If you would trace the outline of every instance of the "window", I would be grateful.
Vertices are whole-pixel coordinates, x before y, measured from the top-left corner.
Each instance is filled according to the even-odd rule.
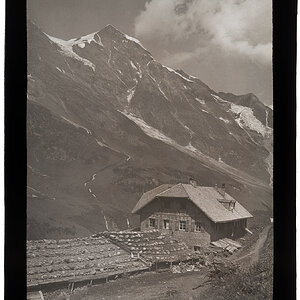
[[[155,219],[153,218],[149,218],[149,227],[155,227]]]
[[[170,221],[168,220],[164,220],[164,229],[170,229]]]
[[[179,226],[179,230],[185,231],[186,229],[186,221],[180,221]]]
[[[180,209],[185,210],[186,208],[186,201],[185,200],[181,200],[180,203]]]
[[[202,231],[202,226],[200,222],[196,222],[195,225],[195,231],[198,232]]]
[[[235,201],[230,201],[229,206],[228,210],[229,209],[231,211],[233,211],[235,207]]]

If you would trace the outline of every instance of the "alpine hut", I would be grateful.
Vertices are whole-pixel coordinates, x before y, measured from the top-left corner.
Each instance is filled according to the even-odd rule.
[[[188,246],[203,246],[217,240],[227,237],[233,239],[238,238],[244,235],[248,219],[253,217],[243,206],[225,191],[225,185],[220,188],[218,187],[198,186],[195,180],[190,180],[189,184],[178,183],[174,185],[168,184],[161,185],[143,194],[131,212],[140,215],[140,227],[141,231],[145,231],[157,229],[167,234],[172,234],[175,238],[179,238],[185,242]]]

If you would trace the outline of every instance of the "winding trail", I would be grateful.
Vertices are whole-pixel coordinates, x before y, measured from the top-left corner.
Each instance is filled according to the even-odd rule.
[[[123,158],[119,160],[118,161],[107,165],[102,168],[92,175],[90,179],[85,182],[84,181],[84,186],[87,187],[87,186],[90,182],[94,181],[97,175],[107,169],[115,166],[121,164],[124,160],[124,158]],[[127,158],[126,156],[125,161],[128,161],[128,157]],[[90,191],[90,188],[89,189]]]
[[[271,224],[267,226],[266,226],[259,235],[259,237],[255,244],[254,245],[254,249],[247,254],[243,256],[236,259],[235,262],[239,262],[238,261],[248,258],[249,256],[250,258],[249,266],[254,265],[258,262],[261,251],[267,239],[269,231],[270,230],[272,225]]]
[[[87,191],[93,198],[97,199],[97,197],[89,185],[91,183],[95,180],[97,175],[102,172],[108,169],[122,164],[128,162],[131,158],[131,156],[124,154],[127,157],[123,158],[122,158],[113,163],[111,163],[105,166],[97,171],[85,182],[84,181],[84,186],[87,190]],[[103,211],[103,209],[101,209],[101,213],[103,217],[105,224],[106,230],[110,231],[109,230],[108,218],[105,215]],[[127,226],[129,222],[128,218],[127,217]]]
[[[264,228],[262,232],[259,234],[259,238],[256,243],[255,246],[254,250],[250,253],[252,253],[251,261],[250,264],[253,265],[257,263],[258,262],[260,253],[267,239],[269,231],[272,225],[268,225],[268,226]]]

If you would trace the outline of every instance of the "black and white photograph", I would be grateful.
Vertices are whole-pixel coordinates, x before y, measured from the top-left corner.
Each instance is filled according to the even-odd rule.
[[[266,0],[45,0],[27,0],[27,107],[26,111],[27,183],[26,273],[27,299],[62,300],[137,299],[273,299],[273,75],[272,0]]]

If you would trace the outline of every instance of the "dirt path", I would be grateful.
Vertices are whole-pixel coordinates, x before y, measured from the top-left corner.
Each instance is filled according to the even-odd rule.
[[[268,225],[268,226],[264,228],[262,232],[259,234],[259,238],[255,245],[255,247],[253,251],[252,252],[253,255],[252,255],[250,263],[252,265],[257,263],[259,258],[260,252],[263,247],[268,235],[268,233],[271,227],[271,225]]]
[[[254,245],[254,249],[247,254],[243,256],[236,259],[235,262],[237,262],[241,261],[245,262],[247,261],[248,263],[244,264],[248,267],[257,263],[259,259],[260,252],[263,247],[265,242],[266,242],[268,235],[268,233],[272,225],[268,225],[260,232],[259,237],[255,244]]]
[[[96,178],[97,175],[106,170],[110,168],[112,168],[122,164],[123,163],[127,163],[131,158],[132,157],[126,154],[125,153],[126,157],[124,158],[122,158],[118,160],[103,167],[94,173],[88,180],[84,182],[84,186],[86,190],[93,198],[98,199],[97,196],[93,190],[91,185]],[[101,209],[101,213],[103,217],[106,230],[110,231],[109,230],[109,227],[108,220],[104,213],[103,209]]]
[[[100,173],[104,171],[109,168],[111,168],[120,164],[125,160],[123,158],[115,162],[107,165],[102,168],[94,173],[89,180],[85,181],[84,184],[85,187],[90,183],[95,180],[96,176]],[[128,158],[126,158],[125,161],[127,161]]]

